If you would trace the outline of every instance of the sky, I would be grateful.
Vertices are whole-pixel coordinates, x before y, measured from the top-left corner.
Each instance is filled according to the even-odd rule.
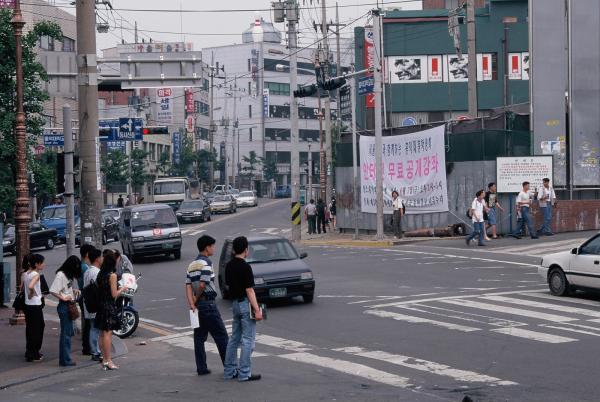
[[[151,38],[156,41],[182,41],[194,43],[194,50],[200,50],[207,47],[241,43],[241,33],[253,23],[256,13],[268,21],[272,21],[271,0],[223,0],[219,1],[193,0],[111,0],[114,9],[111,13],[103,6],[99,6],[98,19],[104,19],[110,26],[109,33],[97,33],[98,50],[114,46],[123,39],[129,43],[134,43],[134,25],[137,20],[140,42],[142,37],[147,41]],[[353,24],[342,29],[342,37],[352,37],[354,27],[366,25],[368,11],[376,6],[377,0],[337,0],[340,7],[340,23]],[[321,24],[321,0],[298,0],[301,10],[300,45],[309,45],[315,41],[317,35],[312,27],[313,22]],[[413,9],[420,6],[421,1],[403,0],[378,2],[385,8]],[[327,19],[335,22],[335,1],[327,0]],[[57,5],[68,4],[68,0],[54,0]],[[275,24],[280,31],[285,30],[284,24]],[[223,12],[205,12],[209,10],[220,10]],[[190,12],[193,10],[203,10],[203,12]],[[73,8],[67,10],[74,13]]]

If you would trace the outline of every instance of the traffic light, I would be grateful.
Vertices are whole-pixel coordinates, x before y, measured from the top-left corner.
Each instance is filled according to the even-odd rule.
[[[331,79],[325,81],[323,85],[323,89],[328,90],[334,90],[346,84],[346,78],[342,77],[340,77]]]
[[[311,85],[299,87],[298,89],[293,92],[295,98],[300,98],[309,97],[314,95],[318,92],[318,88],[315,84],[311,84]]]
[[[148,135],[165,134],[169,134],[167,126],[149,126],[143,128],[143,135]]]

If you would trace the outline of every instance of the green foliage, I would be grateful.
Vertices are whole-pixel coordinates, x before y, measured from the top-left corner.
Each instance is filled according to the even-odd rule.
[[[157,170],[159,175],[162,176],[168,176],[171,170],[171,158],[169,153],[168,152],[164,152],[162,153],[161,153],[157,162]]]
[[[114,150],[109,152],[106,156],[101,158],[101,171],[105,174],[106,183],[109,189],[116,185],[123,185],[128,183],[128,159],[125,153],[120,150]]]
[[[197,170],[197,176],[199,181],[209,182],[210,173],[210,163],[213,163],[213,167],[216,171],[218,163],[216,151],[212,153],[204,149],[202,149],[196,152]]]
[[[15,178],[16,174],[14,129],[16,122],[16,105],[15,86],[16,65],[15,61],[16,49],[13,28],[11,24],[12,10],[3,7],[0,11],[0,139],[1,145],[0,150],[0,207],[6,210],[8,215],[12,215],[15,196]],[[43,21],[35,24],[29,32],[22,38],[23,50],[24,106],[28,137],[28,153],[41,134],[45,122],[41,114],[43,110],[43,102],[48,99],[48,95],[42,88],[41,83],[48,80],[48,76],[42,65],[35,60],[35,48],[40,36],[48,36],[60,41],[62,37],[60,26],[51,22]],[[41,169],[41,164],[37,166],[30,153],[28,159],[28,171],[34,171]],[[43,181],[47,178],[45,174],[39,171]],[[46,186],[44,191],[50,191],[52,187]]]
[[[54,152],[46,152],[38,158],[34,159],[32,164],[31,169],[35,176],[36,187],[37,191],[37,197],[39,201],[39,206],[47,205],[57,192],[56,187],[57,179],[56,175],[57,161],[57,154]]]
[[[185,176],[189,177],[193,175],[193,166],[197,159],[197,155],[193,148],[193,141],[191,137],[183,134],[180,155],[180,161],[176,164],[174,163],[172,167],[172,172],[177,176]]]
[[[261,163],[255,151],[250,151],[248,156],[243,156],[242,159],[245,164],[247,164],[248,165],[243,168],[251,178],[253,177],[258,165]]]
[[[131,178],[130,178],[132,186],[134,192],[139,192],[142,186],[152,180],[152,177],[147,173],[146,168],[147,168],[146,159],[148,156],[150,154],[142,149],[133,149],[130,156],[131,160]]]
[[[276,180],[278,173],[278,168],[275,160],[267,158],[260,158],[263,167],[263,171],[264,179],[268,181],[272,180]]]

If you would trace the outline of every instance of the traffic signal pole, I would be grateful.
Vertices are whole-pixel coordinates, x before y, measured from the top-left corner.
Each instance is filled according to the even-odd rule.
[[[99,155],[98,120],[98,84],[96,48],[96,25],[95,0],[76,0],[78,84],[79,121],[80,135],[79,141],[80,159],[82,163],[81,174],[81,242],[93,244],[98,248],[102,247],[101,210],[103,206],[103,201],[101,191],[101,179]]]
[[[326,204],[332,195],[333,185],[332,177],[326,177],[332,174],[332,143],[331,120],[331,102],[329,93],[327,93],[327,97],[325,97],[325,132],[326,136],[325,143],[325,154],[322,169],[327,169],[321,177],[325,177],[325,188],[321,190],[322,197]],[[327,79],[329,72],[329,54],[328,31],[326,0],[321,0],[322,10],[322,23],[323,45],[325,56],[324,67],[325,65],[325,76]]]
[[[288,35],[290,58],[290,85],[291,89],[290,94],[291,141],[291,180],[292,184],[291,205],[291,216],[292,228],[291,237],[292,241],[297,242],[301,240],[301,220],[300,191],[300,173],[299,150],[299,135],[298,106],[294,91],[297,87],[297,57],[296,53],[297,43],[297,36],[296,25],[298,21],[298,8],[296,0],[290,0],[287,4],[286,14],[288,23]]]
[[[384,200],[383,191],[383,178],[382,135],[382,51],[380,35],[381,35],[380,26],[381,11],[377,9],[372,10],[373,20],[373,30],[375,50],[374,92],[375,98],[375,116],[374,120],[375,126],[375,145],[376,167],[376,216],[377,220],[376,225],[376,239],[381,241],[384,237],[384,223],[383,204]]]

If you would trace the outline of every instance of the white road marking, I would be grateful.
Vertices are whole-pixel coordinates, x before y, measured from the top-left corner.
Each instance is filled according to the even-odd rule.
[[[459,300],[455,299],[453,300],[442,300],[439,302],[465,307],[493,311],[505,314],[515,315],[555,322],[566,322],[575,321],[578,319],[558,315],[539,312],[535,311],[509,307],[500,305],[485,303],[469,300]]]
[[[151,300],[151,302],[155,302],[172,301],[177,299],[175,298],[167,298],[163,299],[159,299]]]
[[[206,232],[206,230],[204,229],[200,230],[196,230],[192,232],[189,233],[190,236],[195,236],[204,232]]]
[[[368,310],[363,313],[385,318],[391,318],[395,320],[411,323],[426,324],[442,327],[448,329],[455,330],[463,332],[471,332],[481,330],[480,328],[465,326],[457,324],[440,321],[433,320],[421,317],[413,316],[392,312],[385,311],[381,310]]]
[[[333,349],[337,351],[352,354],[358,356],[369,358],[401,366],[420,371],[426,372],[437,375],[449,377],[458,381],[467,382],[484,383],[489,386],[508,385],[519,385],[515,382],[502,380],[498,378],[470,371],[453,368],[447,365],[425,360],[402,355],[393,354],[382,351],[368,351],[358,347],[348,347],[346,348]]]
[[[545,324],[541,324],[539,325],[548,328],[556,329],[561,330],[577,333],[583,334],[600,337],[600,333],[596,332],[593,332],[585,330],[573,328]]]
[[[368,379],[374,382],[380,383],[400,388],[408,388],[412,387],[408,378],[399,376],[364,365],[347,361],[302,352],[298,353],[279,355],[278,357],[289,360],[321,367],[359,377]]]
[[[577,341],[577,339],[560,336],[551,334],[538,332],[524,329],[520,328],[512,328],[504,328],[492,329],[491,332],[494,332],[507,335],[512,336],[543,342],[555,344],[561,343],[565,343]]]
[[[180,336],[178,337],[166,338],[161,341],[170,345],[190,350],[194,350],[194,342],[192,336]],[[205,351],[211,353],[218,354],[218,348],[214,343],[210,342],[205,342]],[[270,354],[259,352],[252,352],[252,357],[261,357],[270,356]]]
[[[313,347],[309,345],[300,342],[268,335],[258,334],[256,336],[255,342],[261,344],[286,350],[298,352],[304,352],[313,349]]]
[[[144,318],[140,318],[140,321],[145,323],[154,325],[166,328],[173,328],[174,326],[174,325],[153,320]]]
[[[434,315],[445,317],[453,318],[466,321],[470,321],[499,327],[514,326],[525,326],[526,324],[518,321],[502,319],[497,317],[480,314],[472,313],[450,309],[451,308],[437,307],[417,304],[416,307],[420,307],[420,309],[407,306],[403,306],[399,308],[412,310]],[[422,309],[428,309],[442,311],[442,313],[438,313]],[[468,317],[477,317],[475,318],[466,318]],[[448,312],[453,313],[455,314],[449,314]]]
[[[562,297],[556,296],[546,293],[532,293],[526,295],[537,298],[549,299],[549,300],[565,302],[583,305],[589,306],[593,306],[600,309],[600,301],[596,301],[592,300],[584,299],[569,297]]]
[[[484,299],[494,301],[531,307],[545,309],[560,311],[560,312],[576,314],[600,318],[600,311],[594,311],[589,309],[585,309],[574,307],[539,302],[521,299],[518,299],[500,296],[486,296],[480,298]]]

